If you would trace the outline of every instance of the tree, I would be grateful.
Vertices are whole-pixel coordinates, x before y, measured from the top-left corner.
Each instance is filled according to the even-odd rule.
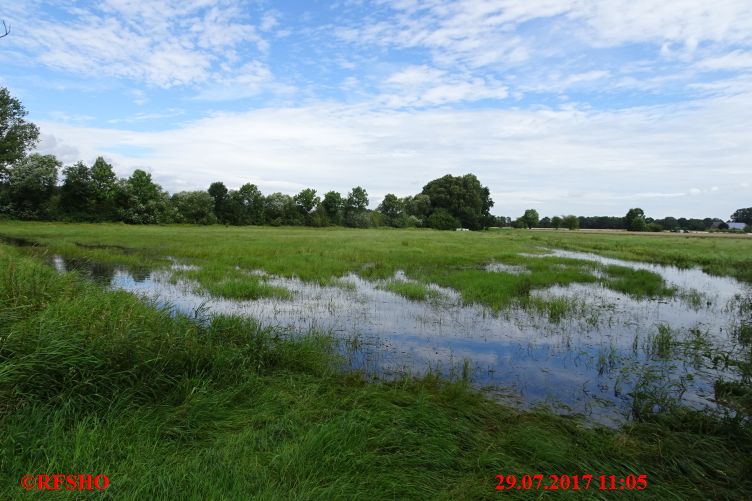
[[[377,210],[383,215],[385,224],[395,227],[403,227],[407,224],[406,220],[405,207],[403,201],[393,194],[387,194]]]
[[[536,209],[527,209],[521,217],[520,220],[526,228],[530,229],[537,226],[539,221],[539,215]]]
[[[121,219],[126,223],[137,224],[162,224],[172,222],[172,210],[168,194],[157,184],[152,181],[151,175],[137,168],[127,180],[121,182],[117,208]]]
[[[463,176],[456,176],[447,175],[429,182],[424,187],[421,193],[429,198],[432,212],[442,208],[447,211],[460,222],[460,226],[473,230],[478,230],[491,225],[493,220],[489,210],[493,205],[488,188],[481,185],[480,181],[472,174],[467,174]]]
[[[58,177],[58,171],[62,165],[53,155],[32,154],[16,163],[8,170],[6,191],[11,213],[22,219],[35,219],[48,217],[51,212],[51,200],[54,193]]]
[[[60,211],[79,220],[89,220],[94,216],[95,194],[95,189],[90,169],[83,162],[79,162],[71,166],[67,167],[63,170],[64,180],[60,190]]]
[[[647,224],[643,210],[639,208],[631,208],[627,213],[624,218],[625,222],[625,226],[628,231],[645,231],[647,228]]]
[[[429,196],[421,193],[416,195],[413,197],[405,197],[403,201],[407,214],[424,220],[431,212],[431,201]]]
[[[35,124],[26,122],[23,118],[28,114],[20,102],[11,96],[6,88],[0,88],[0,184],[7,181],[7,170],[8,166],[20,160],[38,143],[39,129]]]
[[[749,226],[752,225],[752,207],[744,208],[736,210],[731,216],[732,222],[743,223]]]
[[[113,167],[100,156],[95,161],[91,168],[91,178],[93,189],[95,219],[102,220],[112,220],[116,218],[115,209],[115,200],[117,196],[117,178],[114,172]]]
[[[344,209],[344,201],[340,193],[334,191],[330,191],[325,194],[321,204],[323,209],[326,214],[329,223],[337,225],[342,224],[342,212]]]
[[[320,198],[316,194],[316,190],[310,188],[306,188],[293,197],[294,202],[298,210],[302,216],[305,224],[309,226],[312,225],[313,217],[313,213],[317,206],[320,202]]]
[[[427,219],[426,223],[428,227],[440,230],[453,230],[461,226],[461,221],[450,213],[447,209],[440,208],[433,211]]]
[[[193,191],[191,192],[180,192],[172,195],[171,202],[176,212],[176,222],[207,225],[216,223],[216,217],[214,213],[214,199],[208,192],[202,191]]]
[[[221,182],[214,182],[209,186],[208,193],[213,199],[214,203],[214,212],[218,220],[223,223],[228,222],[225,214],[225,205],[227,201],[228,193],[227,187]]]
[[[563,219],[562,218],[558,216],[554,216],[551,220],[551,224],[553,228],[557,230],[561,228],[563,223]]]
[[[370,220],[366,214],[367,208],[369,202],[368,195],[365,189],[357,185],[351,190],[346,199],[344,204],[345,220],[345,225],[352,227],[368,227],[370,224]]]
[[[579,229],[579,218],[574,215],[568,215],[563,217],[562,222],[563,226],[572,231]]]

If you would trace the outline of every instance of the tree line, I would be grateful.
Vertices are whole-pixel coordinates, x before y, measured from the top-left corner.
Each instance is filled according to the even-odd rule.
[[[729,230],[729,224],[720,218],[683,218],[667,217],[658,219],[647,217],[642,208],[631,208],[624,217],[614,216],[580,216],[570,215],[547,217],[540,218],[536,209],[527,209],[523,215],[514,220],[508,217],[496,216],[495,225],[501,227],[528,228],[546,228],[575,230],[580,229],[605,229],[624,230],[638,232],[649,231],[653,232],[670,231],[674,232],[689,231]],[[752,207],[736,210],[730,217],[729,222],[746,224],[744,231],[752,232]]]
[[[636,231],[667,229],[701,230],[710,228],[716,220],[709,218],[704,220],[665,218],[661,220],[646,218],[642,209],[631,209],[625,217],[579,217],[570,215],[539,218],[537,210],[531,209],[515,220],[489,214],[494,204],[489,191],[472,173],[459,176],[447,175],[428,182],[418,194],[405,197],[387,194],[375,210],[369,210],[369,195],[362,186],[354,186],[346,195],[332,190],[320,195],[315,189],[307,188],[292,196],[281,193],[263,194],[255,184],[247,183],[236,189],[229,189],[220,181],[212,183],[206,190],[184,191],[169,195],[145,170],[137,169],[128,178],[118,178],[111,164],[100,156],[90,166],[81,161],[65,167],[54,155],[30,154],[38,142],[39,130],[36,125],[25,120],[26,110],[5,88],[0,88],[0,216],[30,220],[58,220],[88,222],[116,221],[133,224],[165,224],[172,223],[250,225],[301,225],[318,227],[336,225],[360,228],[385,226],[398,227],[425,227],[443,230],[462,228],[477,230],[495,226],[567,228],[573,230],[580,228],[626,229]],[[732,217],[752,223],[752,208],[738,210]]]

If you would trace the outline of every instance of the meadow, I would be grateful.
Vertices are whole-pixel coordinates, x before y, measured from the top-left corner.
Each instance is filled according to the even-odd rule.
[[[502,313],[512,308],[555,313],[569,305],[533,293],[553,286],[594,285],[637,300],[661,301],[679,294],[655,272],[546,254],[546,249],[566,249],[623,259],[702,269],[712,274],[752,282],[752,239],[524,231],[458,232],[247,227],[143,226],[1,222],[0,234],[41,244],[29,247],[0,246],[0,461],[0,497],[10,499],[26,497],[18,482],[23,473],[81,472],[106,473],[112,484],[107,493],[115,499],[240,499],[490,499],[505,494],[524,499],[541,497],[534,491],[496,492],[496,474],[648,475],[647,490],[616,495],[654,499],[744,499],[752,486],[752,438],[747,415],[748,379],[725,384],[727,398],[737,397],[736,412],[723,414],[677,406],[640,414],[617,428],[605,428],[583,418],[558,415],[546,408],[523,410],[498,401],[472,385],[464,372],[453,379],[434,374],[373,380],[356,371],[342,370],[341,351],[331,333],[309,331],[293,337],[245,316],[217,314],[202,318],[168,310],[127,292],[106,288],[75,273],[58,273],[42,261],[53,252],[74,259],[147,269],[168,268],[177,260],[189,266],[172,270],[173,281],[188,280],[211,298],[288,301],[291,291],[255,272],[348,290],[342,279],[351,273],[415,302],[434,301],[439,286],[457,291],[463,303]],[[659,358],[672,349],[672,326],[663,326],[652,342]],[[575,497],[607,499],[615,494],[592,489],[568,493]],[[525,272],[488,273],[489,263]],[[749,366],[748,351],[732,363]],[[744,336],[749,324],[740,321],[738,336]],[[738,315],[750,313],[749,303],[742,303]],[[400,270],[410,281],[393,280]],[[71,497],[61,492],[46,494],[52,498]]]

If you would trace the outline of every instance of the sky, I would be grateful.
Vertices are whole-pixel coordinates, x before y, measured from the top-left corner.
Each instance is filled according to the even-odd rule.
[[[204,189],[213,181],[223,181],[231,189],[251,181],[264,192],[296,193],[307,187],[346,193],[355,185],[366,187],[374,208],[388,192],[403,196],[418,193],[427,182],[443,175],[473,173],[491,190],[495,214],[515,217],[532,207],[542,215],[624,215],[630,207],[642,207],[649,217],[727,217],[737,208],[752,206],[752,2],[748,0],[374,0],[370,1],[138,0],[0,0],[0,18],[12,26],[10,35],[0,40],[0,84],[21,100],[42,132],[38,151],[55,155],[66,164],[106,157],[121,177],[140,167],[170,192]]]

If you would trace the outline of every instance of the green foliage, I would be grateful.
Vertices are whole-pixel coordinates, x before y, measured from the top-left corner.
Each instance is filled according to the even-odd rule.
[[[403,201],[393,194],[387,194],[377,210],[383,215],[385,223],[390,226],[395,227],[403,227],[407,225],[405,209],[405,205]]]
[[[457,228],[461,227],[461,221],[455,217],[446,209],[442,208],[438,208],[433,211],[427,219],[426,224],[428,227],[440,230],[454,230]]]
[[[293,199],[298,210],[302,216],[306,225],[311,226],[312,224],[314,211],[321,201],[320,197],[316,196],[316,190],[310,188],[306,188],[293,197]]]
[[[367,213],[367,209],[369,201],[367,191],[359,186],[355,186],[349,193],[344,202],[344,224],[349,227],[366,228],[370,226],[370,218]]]
[[[647,224],[643,210],[639,208],[631,208],[627,213],[624,219],[625,221],[625,226],[628,231],[634,231],[639,232],[647,230]]]
[[[213,182],[208,189],[208,193],[212,198],[214,202],[214,212],[219,222],[224,223],[228,222],[225,208],[228,198],[228,188],[221,182]]]
[[[127,180],[121,182],[119,187],[117,203],[120,219],[127,223],[138,224],[164,224],[172,221],[173,217],[168,194],[157,184],[152,181],[151,174],[137,168]]]
[[[563,217],[562,222],[563,226],[572,231],[579,229],[579,218],[574,215],[568,215]]]
[[[539,215],[536,209],[527,209],[524,213],[519,219],[519,220],[526,228],[530,229],[538,226],[539,220]]]
[[[35,124],[26,122],[24,118],[28,113],[18,99],[12,97],[6,88],[0,86],[0,184],[6,182],[8,166],[21,160],[37,144],[39,133],[39,129]]]
[[[340,193],[334,191],[330,191],[325,194],[321,204],[329,223],[336,225],[341,225],[343,220],[344,201]]]
[[[237,190],[230,191],[225,200],[221,202],[223,217],[223,222],[234,225],[248,225],[252,224],[257,225],[264,224],[267,212],[276,215],[272,210],[276,210],[276,206],[267,202],[258,188],[255,184],[246,183]],[[291,198],[285,195],[282,212],[288,206],[292,204]],[[215,194],[221,194],[221,187],[215,187]],[[282,194],[273,194],[274,197]],[[215,207],[217,202],[217,198],[215,198]]]
[[[428,198],[421,198],[419,202],[414,200],[412,202],[416,207],[412,208],[410,213],[419,217],[419,211],[425,211],[429,200],[431,212],[428,219],[435,213],[440,210],[448,212],[450,216],[459,222],[455,227],[462,227],[474,230],[482,229],[491,225],[490,209],[493,205],[488,188],[481,185],[480,181],[472,173],[460,176],[445,175],[426,184],[420,194]],[[442,221],[448,220],[443,214],[438,219]],[[428,226],[436,228],[428,222]]]
[[[52,200],[58,176],[58,171],[62,165],[53,155],[32,154],[13,165],[7,172],[7,179],[6,196],[9,203],[9,211],[17,217],[24,219],[42,219],[49,218],[53,213]]]
[[[192,192],[181,192],[174,194],[171,198],[171,203],[176,212],[176,222],[182,223],[199,224],[207,225],[216,223],[217,221],[214,211],[215,201],[206,191],[194,191]]]
[[[734,222],[744,223],[748,226],[752,226],[752,207],[747,208],[742,208],[735,211],[731,216],[731,220]]]

